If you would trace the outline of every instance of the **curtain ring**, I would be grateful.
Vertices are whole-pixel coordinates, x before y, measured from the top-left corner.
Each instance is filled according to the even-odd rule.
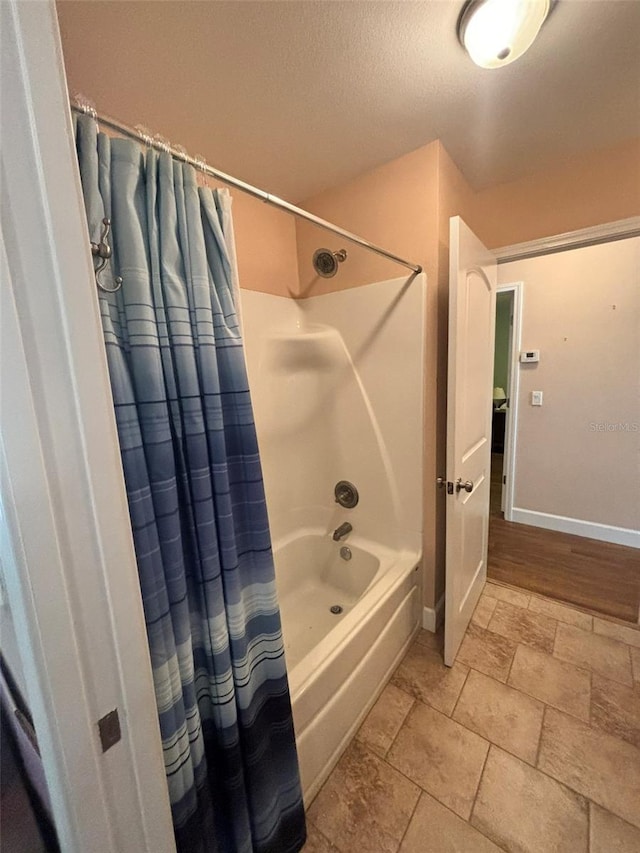
[[[203,155],[199,154],[195,154],[193,158],[195,162],[197,167],[200,171],[203,177],[204,186],[209,190],[209,184],[208,175],[206,169],[208,165],[206,160]]]
[[[153,139],[150,130],[145,126],[140,124],[136,124],[134,128],[139,137],[143,144],[147,147],[152,147],[153,143]]]
[[[79,110],[83,113],[89,116],[95,120],[97,120],[97,113],[94,102],[81,93],[76,93],[74,96],[74,101]]]
[[[151,144],[155,147],[169,154],[171,146],[170,141],[159,134],[155,134],[152,139]]]
[[[174,145],[173,150],[178,157],[182,159],[186,162],[188,158],[188,153],[184,146],[180,145]]]

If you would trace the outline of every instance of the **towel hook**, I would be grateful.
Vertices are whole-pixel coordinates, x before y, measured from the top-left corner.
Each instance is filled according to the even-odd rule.
[[[111,225],[110,219],[105,217],[102,221],[103,229],[99,243],[90,242],[92,255],[101,259],[95,269],[96,285],[105,292],[112,293],[117,291],[121,288],[123,281],[122,277],[118,276],[114,277],[115,287],[107,287],[101,280],[101,274],[106,267],[112,256],[112,249],[108,242]]]

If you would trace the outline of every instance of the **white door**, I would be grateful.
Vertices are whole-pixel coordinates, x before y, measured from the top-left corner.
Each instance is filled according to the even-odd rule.
[[[445,664],[452,665],[486,579],[490,485],[491,416],[492,400],[497,260],[458,216],[450,219],[450,275],[447,444],[447,484],[445,628]]]

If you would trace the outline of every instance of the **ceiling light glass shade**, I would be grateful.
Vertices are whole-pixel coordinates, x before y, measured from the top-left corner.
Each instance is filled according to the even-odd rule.
[[[491,69],[501,67],[512,62],[525,53],[535,39],[550,10],[550,0],[471,0],[463,10],[458,26],[460,40],[474,62],[481,67]]]

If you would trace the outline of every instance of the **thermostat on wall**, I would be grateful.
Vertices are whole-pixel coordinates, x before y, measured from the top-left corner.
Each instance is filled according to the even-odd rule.
[[[540,350],[530,350],[526,351],[520,351],[520,363],[532,363],[539,362],[540,358]]]

